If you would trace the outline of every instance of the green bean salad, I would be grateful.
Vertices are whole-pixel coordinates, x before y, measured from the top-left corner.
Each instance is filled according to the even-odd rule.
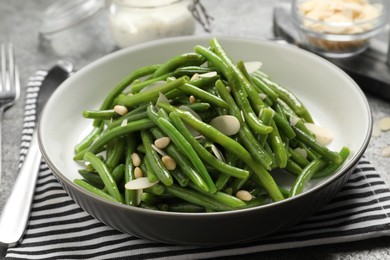
[[[305,185],[312,179],[323,178],[332,174],[342,165],[349,155],[349,149],[345,146],[339,151],[333,151],[326,147],[333,137],[326,131],[316,131],[321,128],[315,124],[309,112],[296,96],[287,89],[274,82],[269,75],[261,71],[261,62],[232,61],[216,38],[212,38],[208,47],[198,45],[194,47],[194,52],[177,55],[161,64],[146,66],[133,71],[111,90],[98,110],[85,110],[82,114],[85,118],[92,119],[93,130],[75,147],[74,159],[84,165],[79,171],[81,177],[73,182],[96,195],[111,201],[137,207],[157,210],[181,212],[205,212],[226,211],[258,206],[296,196],[304,191]],[[272,176],[273,171],[281,171],[287,175],[295,176],[295,181],[289,189],[281,187]]]

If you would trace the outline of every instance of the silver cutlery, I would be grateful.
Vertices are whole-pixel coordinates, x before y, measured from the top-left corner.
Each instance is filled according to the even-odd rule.
[[[1,44],[0,49],[1,64],[0,65],[0,112],[0,122],[2,121],[2,117],[5,109],[11,106],[18,99],[20,91],[20,82],[18,68],[15,62],[14,55],[13,45],[9,43],[5,44]],[[1,186],[1,156],[0,152],[0,184]],[[0,124],[0,150],[1,152],[1,122]]]
[[[35,186],[39,170],[41,159],[41,154],[38,145],[37,133],[34,131],[28,152],[25,158],[10,195],[0,215],[0,245],[12,246],[18,244],[22,238],[27,224],[32,203]],[[40,87],[39,94],[37,98],[36,111],[36,118],[38,119],[46,102],[54,91],[70,74],[73,70],[73,65],[69,62],[65,61],[61,61],[48,72]]]

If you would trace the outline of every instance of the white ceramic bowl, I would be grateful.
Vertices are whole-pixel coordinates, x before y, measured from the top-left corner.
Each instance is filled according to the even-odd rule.
[[[162,212],[121,205],[104,200],[85,191],[71,182],[76,178],[80,178],[77,171],[81,167],[72,160],[74,145],[90,130],[91,122],[80,115],[84,109],[97,109],[108,92],[127,74],[138,67],[162,62],[178,54],[191,51],[197,43],[208,47],[210,36],[174,38],[158,41],[118,51],[96,61],[82,69],[63,83],[50,98],[42,114],[39,126],[39,144],[44,157],[49,166],[64,188],[79,205],[97,219],[123,232],[146,238],[169,243],[182,244],[227,244],[250,240],[269,234],[294,223],[317,210],[320,206],[329,201],[344,184],[368,145],[372,126],[370,108],[363,93],[355,82],[342,71],[324,59],[295,47],[264,41],[237,38],[217,37],[233,60],[262,61],[264,71],[272,76],[273,80],[281,84],[296,94],[311,112],[316,122],[331,129],[335,137],[329,148],[337,151],[343,146],[348,146],[352,152],[344,165],[332,176],[318,182],[313,182],[303,194],[283,201],[254,208],[227,212],[205,213],[184,213]]]

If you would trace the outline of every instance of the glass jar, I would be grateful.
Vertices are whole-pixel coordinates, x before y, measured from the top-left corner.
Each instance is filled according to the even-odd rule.
[[[63,57],[79,59],[94,59],[108,53],[113,50],[115,45],[110,34],[107,14],[105,11],[105,0],[60,0],[49,6],[43,13],[41,22],[40,33],[41,47],[45,51],[49,51],[58,56]]]
[[[119,47],[123,48],[147,41],[175,36],[190,35],[194,33],[195,29],[195,19],[190,11],[190,7],[194,2],[190,0],[111,0],[109,4],[109,17],[111,32]]]

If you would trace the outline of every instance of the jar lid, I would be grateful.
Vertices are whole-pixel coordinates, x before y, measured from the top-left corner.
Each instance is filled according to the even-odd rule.
[[[40,33],[44,34],[48,34],[57,32],[72,26],[92,16],[104,7],[104,0],[62,0],[53,4],[46,9],[43,14],[42,23],[40,29]]]

